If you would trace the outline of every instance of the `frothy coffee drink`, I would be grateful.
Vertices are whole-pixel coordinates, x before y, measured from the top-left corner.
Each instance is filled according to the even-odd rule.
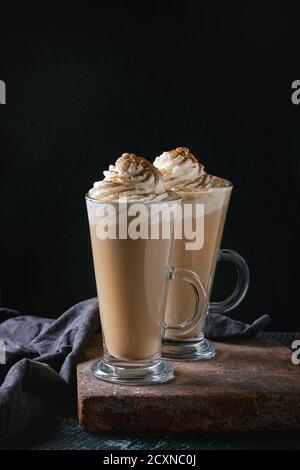
[[[192,270],[198,274],[206,289],[209,298],[211,291],[228,207],[232,186],[230,182],[222,178],[210,175],[204,171],[204,167],[190,152],[188,148],[180,147],[171,151],[165,152],[155,160],[154,164],[160,171],[166,184],[166,188],[180,194],[183,203],[204,204],[204,244],[201,250],[187,251],[185,245],[185,240],[175,240],[174,246],[171,257],[171,264]],[[183,321],[193,312],[195,302],[192,290],[186,285],[175,281],[170,284],[166,314],[166,321],[172,323]],[[193,330],[179,338],[189,340],[196,339],[203,331],[203,322],[197,325]],[[176,339],[176,335],[172,332],[172,337]],[[170,336],[167,331],[166,337]]]
[[[164,313],[160,304],[161,298],[166,285],[166,269],[169,264],[171,244],[171,239],[99,239],[97,235],[97,225],[101,220],[95,211],[100,202],[110,202],[116,206],[117,211],[122,210],[122,204],[126,201],[130,203],[135,201],[144,202],[171,201],[174,197],[171,192],[166,191],[164,183],[158,170],[146,160],[133,154],[125,153],[116,161],[115,165],[110,165],[109,170],[104,172],[105,178],[99,182],[94,183],[94,187],[89,192],[89,219],[96,281],[102,330],[106,347],[110,354],[116,358],[134,361],[143,360],[157,354],[160,350],[161,334],[160,327]]]

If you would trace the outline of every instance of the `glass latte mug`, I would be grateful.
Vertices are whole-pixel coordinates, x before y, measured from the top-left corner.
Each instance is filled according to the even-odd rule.
[[[170,363],[161,359],[161,339],[166,330],[171,331],[175,334],[187,334],[205,316],[208,304],[205,290],[198,276],[189,269],[170,266],[170,258],[173,241],[174,215],[181,202],[180,197],[176,195],[171,199],[163,202],[170,215],[169,220],[153,214],[162,203],[148,202],[110,202],[93,199],[86,195],[86,201],[89,221],[94,267],[97,289],[103,341],[103,358],[91,366],[94,376],[107,382],[134,384],[147,384],[164,382],[173,377],[173,368]],[[189,284],[193,289],[193,312],[191,319],[165,324],[165,309],[169,283],[176,281],[180,284]],[[169,228],[164,237],[162,224],[169,222]]]
[[[218,187],[207,189],[202,189],[192,192],[178,192],[182,199],[183,204],[193,204],[193,217],[196,217],[195,204],[202,204],[205,212],[201,215],[204,228],[203,246],[196,250],[187,250],[184,238],[175,240],[171,258],[171,264],[192,270],[197,273],[203,283],[209,300],[213,284],[217,261],[230,261],[235,265],[238,276],[237,283],[233,292],[225,301],[209,303],[209,312],[225,313],[235,308],[243,299],[247,291],[249,283],[249,272],[246,262],[239,254],[231,250],[219,250],[232,189],[232,185],[227,187]],[[163,341],[163,356],[172,358],[189,360],[208,359],[214,356],[215,352],[214,345],[204,338],[204,331],[205,315],[200,322],[186,334],[179,336],[176,331],[166,330]],[[178,284],[176,280],[170,286],[166,311],[166,321],[174,323],[183,321],[194,310],[194,300],[190,289],[186,285]]]

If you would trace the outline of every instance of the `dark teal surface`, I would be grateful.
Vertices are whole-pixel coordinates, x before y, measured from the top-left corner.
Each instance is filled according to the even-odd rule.
[[[61,419],[53,423],[25,444],[15,446],[14,448],[22,449],[47,450],[84,450],[88,449],[95,450],[157,450],[161,449],[170,450],[228,450],[232,449],[249,450],[254,450],[259,449],[266,450],[273,449],[290,450],[295,449],[300,450],[300,433],[256,432],[246,433],[202,433],[198,432],[163,434],[144,434],[136,435],[124,433],[108,432],[104,432],[96,434],[90,434],[82,430],[75,419]]]

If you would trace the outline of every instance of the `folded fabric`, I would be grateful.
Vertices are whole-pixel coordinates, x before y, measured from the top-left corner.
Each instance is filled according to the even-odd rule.
[[[206,317],[205,332],[205,336],[210,339],[218,340],[222,340],[246,337],[251,337],[257,335],[255,334],[264,329],[269,324],[270,320],[270,316],[265,314],[260,317],[254,321],[251,325],[235,320],[223,315],[215,313],[211,313]]]
[[[0,442],[5,443],[26,430],[29,425],[50,413],[56,413],[68,404],[76,402],[76,379],[75,370],[81,354],[90,338],[100,327],[97,298],[93,298],[82,302],[72,307],[55,320],[27,315],[22,317],[16,310],[0,308],[0,340],[4,343],[6,355],[6,364],[0,364]],[[251,326],[218,314],[211,314],[207,316],[206,329],[206,336],[213,339],[226,339],[252,336],[265,327],[269,321],[269,317],[265,315],[255,321]]]

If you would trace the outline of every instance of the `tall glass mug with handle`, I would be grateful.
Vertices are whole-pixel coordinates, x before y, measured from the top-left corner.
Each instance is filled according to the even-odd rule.
[[[232,183],[226,179],[208,174],[204,167],[186,147],[179,147],[170,151],[163,152],[154,162],[154,166],[159,169],[167,189],[174,191],[181,196],[184,207],[190,205],[193,209],[190,218],[198,231],[202,229],[203,235],[203,242],[192,249],[187,249],[187,238],[176,239],[172,253],[171,262],[181,267],[192,270],[198,274],[207,292],[208,300],[210,297],[216,268],[218,261],[231,261],[237,269],[238,279],[232,295],[227,299],[221,302],[210,302],[209,307],[209,312],[227,313],[238,305],[242,300],[247,292],[249,281],[249,272],[246,262],[238,253],[230,250],[221,250],[220,247],[227,211],[232,190]],[[173,358],[191,360],[212,358],[215,353],[214,346],[204,338],[204,330],[205,316],[194,328],[181,337],[172,331],[166,331],[164,337],[163,356]],[[193,309],[194,301],[190,289],[174,281],[170,287],[166,312],[166,321],[172,323],[181,321],[188,316]],[[202,211],[197,212],[197,208],[201,207]]]
[[[176,196],[162,203],[170,217],[155,217],[159,203],[151,202],[110,202],[94,199],[87,194],[86,199],[90,230],[103,340],[103,358],[91,366],[94,376],[107,382],[133,384],[148,384],[164,382],[173,377],[173,366],[168,362],[161,359],[161,340],[164,333],[168,331],[175,335],[187,334],[205,316],[208,304],[205,290],[198,276],[189,269],[170,265],[170,258],[173,239],[174,215],[181,204],[180,196]],[[190,318],[165,323],[165,309],[169,284],[176,281],[179,285],[184,284],[191,286],[193,293],[193,312]],[[164,235],[162,226],[166,221],[169,225]]]
[[[235,308],[243,299],[247,291],[249,283],[249,271],[245,261],[237,252],[226,249],[220,249],[220,246],[230,198],[232,190],[232,185],[224,187],[219,187],[189,192],[180,192],[183,204],[204,205],[204,219],[200,222],[204,224],[204,235],[203,246],[196,250],[186,250],[186,239],[175,240],[171,258],[171,263],[184,268],[192,270],[197,273],[203,284],[209,300],[211,293],[216,267],[219,261],[229,261],[235,265],[237,272],[237,283],[232,294],[227,299],[220,302],[210,302],[208,312],[226,313]],[[212,343],[205,339],[204,334],[205,315],[201,321],[191,330],[182,336],[176,335],[176,331],[166,330],[164,337],[163,356],[172,358],[189,360],[206,359],[212,358],[216,352]],[[194,308],[194,298],[188,286],[178,284],[176,280],[170,285],[166,313],[166,322],[182,322]],[[196,214],[195,209],[192,214]],[[194,220],[193,225],[197,225]]]

